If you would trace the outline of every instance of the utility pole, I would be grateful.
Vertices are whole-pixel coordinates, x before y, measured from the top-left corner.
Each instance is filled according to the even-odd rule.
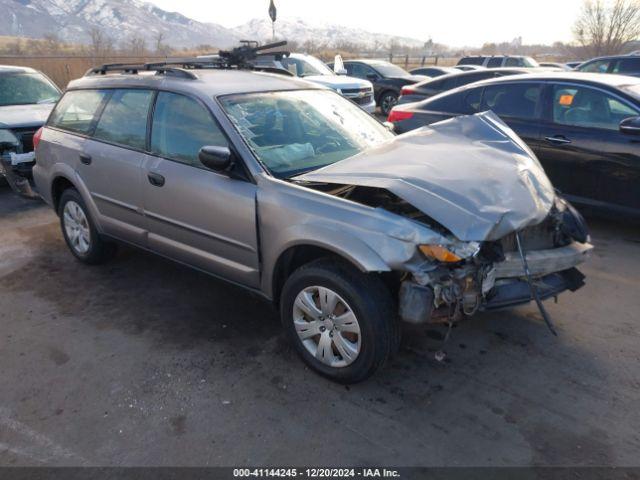
[[[270,3],[268,11],[272,22],[272,40],[276,41],[275,40],[275,24],[277,16],[277,10],[273,0],[270,0]]]

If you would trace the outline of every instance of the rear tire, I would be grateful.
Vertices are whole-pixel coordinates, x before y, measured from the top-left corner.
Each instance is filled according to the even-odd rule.
[[[281,317],[286,332],[299,354],[307,365],[320,374],[334,381],[345,384],[357,383],[366,379],[382,367],[397,345],[399,329],[394,302],[388,289],[378,277],[363,273],[350,265],[333,259],[324,258],[298,268],[285,282],[280,303]]]
[[[117,248],[117,244],[106,240],[100,235],[90,214],[82,198],[77,190],[70,188],[62,193],[59,204],[58,212],[62,231],[65,241],[71,252],[81,262],[92,265],[104,263],[115,255]]]

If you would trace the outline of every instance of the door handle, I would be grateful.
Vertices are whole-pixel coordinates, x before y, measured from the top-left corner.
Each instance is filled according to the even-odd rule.
[[[153,172],[149,172],[148,175],[148,179],[152,186],[161,187],[163,186],[165,182],[165,178],[161,175],[157,173]]]
[[[92,161],[92,157],[90,155],[82,153],[82,154],[79,155],[80,162],[86,165],[90,165]]]
[[[567,138],[563,136],[553,136],[551,137],[545,137],[545,140],[553,144],[558,145],[570,144],[573,142]]]

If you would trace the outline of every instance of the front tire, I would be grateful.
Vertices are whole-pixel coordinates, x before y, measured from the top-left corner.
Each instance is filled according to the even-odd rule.
[[[379,104],[380,104],[381,113],[387,117],[393,107],[397,105],[398,101],[398,94],[392,91],[386,91],[381,95]]]
[[[80,261],[87,264],[101,264],[112,258],[116,252],[116,247],[115,243],[107,241],[100,235],[82,198],[76,189],[70,188],[63,192],[60,200],[58,213],[60,218],[62,232],[66,243],[72,254]]]
[[[391,354],[397,341],[398,327],[394,303],[388,290],[379,278],[361,272],[349,265],[332,259],[320,259],[298,269],[288,278],[284,286],[281,301],[281,318],[287,334],[305,363],[320,374],[337,382],[347,384],[363,381],[380,369]]]

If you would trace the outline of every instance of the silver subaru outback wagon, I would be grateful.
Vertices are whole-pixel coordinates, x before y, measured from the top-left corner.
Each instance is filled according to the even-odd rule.
[[[457,321],[478,312],[536,301],[543,311],[541,300],[582,287],[583,277],[576,268],[591,250],[587,230],[579,214],[555,192],[530,149],[492,113],[454,119],[399,136],[334,91],[281,75],[236,69],[159,69],[155,72],[95,72],[71,83],[36,139],[36,163],[33,174],[41,196],[59,215],[64,238],[76,259],[91,265],[109,260],[118,241],[133,244],[252,290],[277,304],[285,330],[304,361],[316,371],[339,382],[358,382],[374,374],[398,348],[402,321],[420,324]]]

